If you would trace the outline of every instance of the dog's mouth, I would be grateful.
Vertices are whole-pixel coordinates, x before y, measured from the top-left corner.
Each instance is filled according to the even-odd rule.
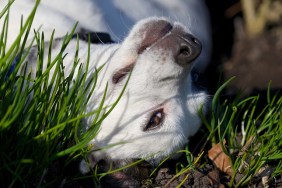
[[[154,26],[154,31],[150,31],[151,29],[149,28],[147,32],[147,34],[141,44],[139,49],[137,53],[140,54],[142,54],[145,49],[146,49],[155,43],[169,33],[173,28],[172,24],[169,23],[169,22],[161,20],[162,21],[157,22],[155,28]]]

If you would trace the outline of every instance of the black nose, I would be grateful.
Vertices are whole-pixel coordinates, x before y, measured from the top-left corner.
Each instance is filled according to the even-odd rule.
[[[201,52],[202,46],[199,40],[193,36],[189,34],[186,33],[185,35],[178,35],[179,44],[179,48],[177,53],[176,56],[176,63],[178,63],[180,65],[185,65],[190,63],[194,60],[199,56]]]

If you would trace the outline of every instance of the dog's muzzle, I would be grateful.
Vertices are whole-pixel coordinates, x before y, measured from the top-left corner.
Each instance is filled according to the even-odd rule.
[[[160,38],[158,39],[155,45],[158,48],[164,49],[168,51],[172,51],[175,61],[178,65],[185,66],[191,63],[200,55],[202,48],[201,42],[195,37],[192,35],[186,32],[181,26],[177,25],[172,26],[170,23],[162,20],[155,24],[159,26],[155,28],[155,32],[153,36],[156,36],[154,37],[149,37],[154,39],[149,41],[156,41],[156,38]]]

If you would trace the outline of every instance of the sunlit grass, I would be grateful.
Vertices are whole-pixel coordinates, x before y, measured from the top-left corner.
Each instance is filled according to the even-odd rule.
[[[265,176],[269,176],[269,182],[276,176],[282,174],[282,167],[281,163],[282,159],[282,97],[280,93],[270,95],[270,84],[269,86],[266,99],[263,99],[260,95],[250,96],[242,99],[238,97],[236,99],[220,101],[220,93],[222,90],[233,78],[232,78],[220,87],[214,97],[211,110],[211,119],[207,120],[203,118],[205,126],[209,131],[207,139],[212,145],[219,142],[222,144],[222,149],[230,158],[232,162],[232,167],[233,173],[229,183],[231,187],[236,187],[245,186],[254,180],[254,178],[259,177],[260,171],[265,170]],[[239,173],[241,176],[240,180],[236,182],[235,178]],[[226,145],[224,146],[223,141],[226,140]]]
[[[18,186],[35,186],[37,187],[44,186],[46,174],[51,165],[57,162],[60,158],[64,157],[66,164],[80,156],[81,159],[88,152],[86,146],[88,142],[94,138],[98,130],[101,123],[115,106],[119,99],[104,113],[104,107],[102,102],[100,108],[95,111],[85,114],[85,110],[88,102],[95,89],[98,74],[102,67],[98,68],[96,72],[89,77],[88,72],[88,66],[90,57],[89,48],[87,61],[83,65],[78,56],[79,48],[77,47],[72,70],[69,75],[64,75],[63,61],[66,55],[65,49],[74,34],[75,28],[68,34],[64,37],[60,52],[51,56],[51,49],[54,33],[48,43],[44,43],[44,35],[35,31],[31,31],[31,26],[39,1],[37,1],[36,5],[27,20],[22,22],[21,30],[17,38],[8,50],[6,47],[8,22],[9,18],[8,7],[0,13],[5,22],[0,34],[0,141],[1,145],[0,150],[0,178],[1,186],[7,187]],[[35,76],[26,70],[26,57],[31,48],[36,48],[38,53],[37,58],[37,64]],[[80,131],[83,130],[81,120],[90,115],[96,115],[90,129],[86,132]],[[47,68],[43,70],[43,59],[44,55],[48,55]],[[30,43],[27,42],[28,35],[34,35],[34,40]],[[58,183],[56,179],[48,183],[49,187],[53,183]],[[75,79],[74,73],[76,69],[78,73]],[[79,172],[78,168],[73,170]],[[44,45],[49,43],[49,47]],[[107,87],[104,94],[106,96]],[[48,54],[44,54],[47,50]]]

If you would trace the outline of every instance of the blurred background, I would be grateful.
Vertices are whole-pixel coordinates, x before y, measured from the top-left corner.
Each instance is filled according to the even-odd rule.
[[[209,78],[211,85],[211,92],[214,92],[217,87],[218,80],[222,81],[236,75],[236,78],[226,90],[227,94],[234,94],[239,92],[245,95],[254,94],[266,90],[271,80],[271,89],[274,91],[281,90],[282,86],[282,0],[220,0],[215,3],[213,0],[206,0],[211,15],[213,44],[213,53],[212,62],[208,70]]]

